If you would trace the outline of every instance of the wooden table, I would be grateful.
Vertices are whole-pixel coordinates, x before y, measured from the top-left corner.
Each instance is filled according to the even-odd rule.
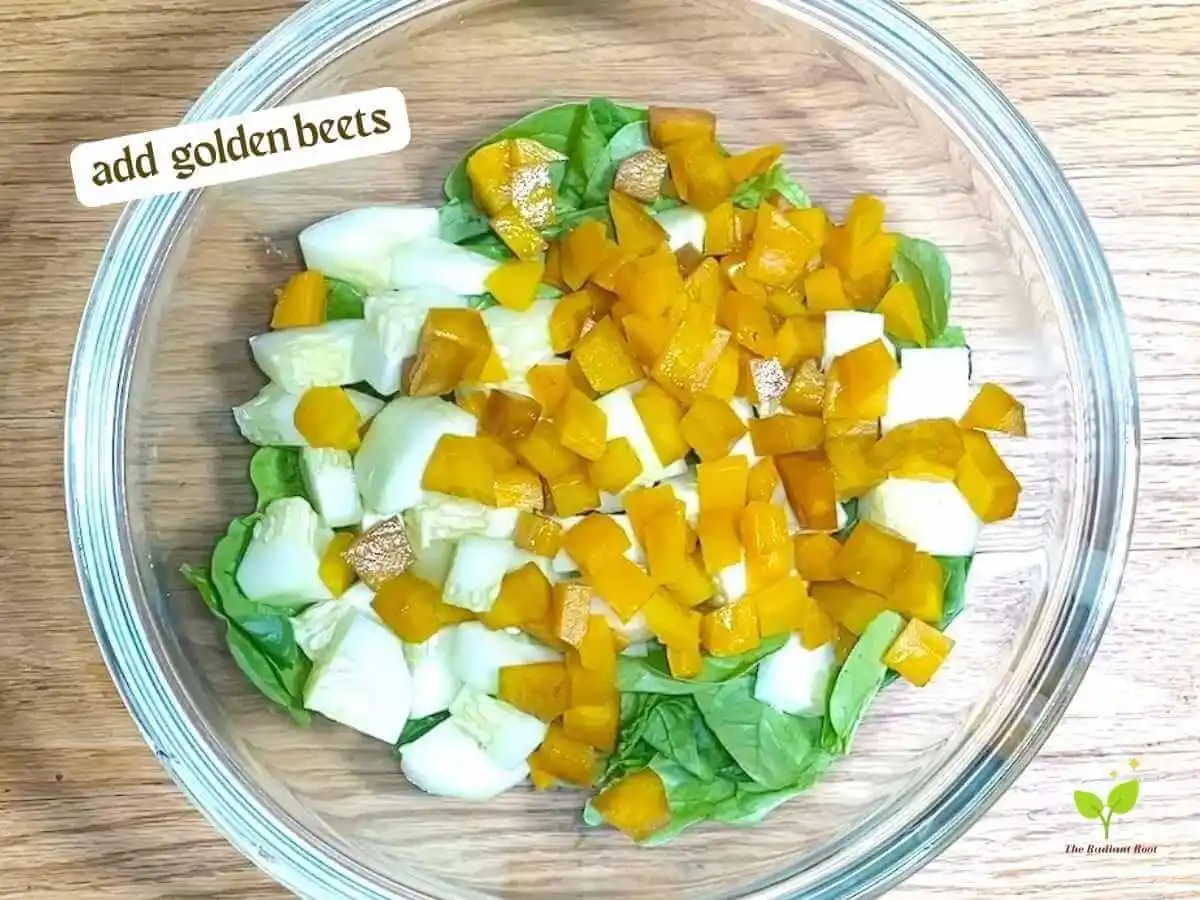
[[[911,5],[975,59],[1041,130],[1093,217],[1123,296],[1140,374],[1145,438],[1139,517],[1122,598],[1093,669],[1065,719],[1039,757],[981,823],[894,895],[901,897],[1105,896],[1127,898],[1200,897],[1200,653],[1200,475],[1200,309],[1196,284],[1200,276],[1200,126],[1196,117],[1200,83],[1200,4],[1193,0],[1005,0],[920,0]],[[60,0],[0,0],[0,136],[0,268],[7,286],[0,310],[0,503],[0,838],[0,896],[41,898],[276,897],[282,893],[214,833],[165,777],[118,700],[83,615],[65,536],[60,459],[66,369],[79,313],[115,211],[81,209],[72,196],[66,157],[77,142],[169,125],[236,54],[296,6],[281,0],[213,0],[209,3],[133,0],[81,4]],[[1123,767],[1131,756],[1140,760],[1144,796],[1125,826],[1128,838],[1159,847],[1152,857],[1066,856],[1064,845],[1093,837],[1070,802],[1074,786]]]

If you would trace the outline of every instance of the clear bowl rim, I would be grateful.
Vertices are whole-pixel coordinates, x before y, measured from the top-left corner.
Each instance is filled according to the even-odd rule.
[[[1041,262],[1063,293],[1069,334],[1081,341],[1083,418],[1095,425],[1086,437],[1092,465],[1086,485],[1089,507],[1074,570],[1065,575],[1074,601],[1057,624],[1055,645],[1038,663],[1036,684],[1026,690],[1024,708],[1008,717],[1018,734],[1003,754],[979,752],[969,771],[922,811],[922,827],[898,836],[853,872],[830,871],[806,896],[836,898],[877,895],[912,874],[973,824],[1025,768],[1066,710],[1098,646],[1119,588],[1135,512],[1140,436],[1139,408],[1130,347],[1119,300],[1099,243],[1074,193],[1033,129],[986,76],[932,29],[890,0],[758,0],[834,36],[912,86],[990,168],[1027,230]],[[120,694],[148,744],[187,797],[234,846],[281,884],[302,896],[385,897],[362,866],[339,852],[322,851],[284,825],[266,805],[238,787],[238,776],[213,748],[197,738],[159,660],[152,656],[149,628],[138,612],[135,550],[125,518],[125,422],[137,337],[164,259],[199,196],[190,192],[130,203],[111,234],[86,304],[71,365],[65,419],[64,472],[69,530],[82,596],[100,648]],[[454,0],[316,0],[289,16],[227,68],[190,109],[184,122],[202,121],[270,106],[325,64],[407,17],[454,4]],[[792,897],[795,872],[743,896]],[[406,897],[432,896],[414,888],[403,888]]]

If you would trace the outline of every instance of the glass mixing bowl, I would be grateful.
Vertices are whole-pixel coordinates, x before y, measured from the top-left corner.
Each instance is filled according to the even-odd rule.
[[[1098,643],[1116,592],[1130,533],[1138,452],[1136,395],[1118,300],[1089,224],[1046,150],[997,89],[943,41],[893,4],[866,0],[624,0],[607,4],[560,0],[331,0],[306,5],[221,75],[187,116],[195,122],[297,100],[392,84],[407,95],[414,138],[401,153],[131,204],[110,239],[84,316],[71,378],[66,439],[68,510],[84,599],[117,686],[154,751],[194,803],[250,858],[290,889],[311,897],[847,897],[878,893],[930,859],[980,816],[1026,765],[1064,711]],[[483,807],[426,796],[406,785],[388,748],[327,722],[296,728],[241,680],[202,602],[176,574],[181,562],[203,562],[227,521],[253,505],[245,469],[251,448],[240,439],[229,411],[261,385],[244,340],[267,325],[273,290],[297,267],[296,232],[319,217],[362,203],[438,202],[441,177],[465,149],[504,122],[550,101],[591,96],[713,108],[733,146],[787,142],[789,169],[839,216],[856,191],[881,194],[897,229],[932,239],[945,248],[954,271],[954,318],[970,336],[975,381],[998,380],[1026,401],[1031,438],[1002,444],[1026,490],[1016,519],[985,531],[951,661],[929,689],[894,684],[878,699],[853,751],[816,790],[784,806],[754,831],[702,827],[662,850],[639,850],[615,832],[582,829],[579,793],[516,790]]]

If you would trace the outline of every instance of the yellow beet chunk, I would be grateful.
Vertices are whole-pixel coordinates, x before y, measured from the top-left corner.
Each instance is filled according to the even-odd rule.
[[[661,643],[667,646],[676,646],[684,648],[697,646],[700,639],[701,615],[689,609],[685,609],[664,593],[660,591],[654,594],[641,610],[646,619],[647,625]]]
[[[852,202],[844,223],[852,247],[859,247],[881,230],[885,215],[885,206],[878,197],[871,195],[857,195]]]
[[[667,346],[672,330],[670,323],[665,318],[632,312],[621,319],[621,326],[627,338],[630,351],[637,361],[649,369],[661,355]]]
[[[482,419],[490,392],[486,390],[477,390],[461,387],[455,391],[455,404],[469,413],[478,420]]]
[[[734,445],[746,432],[746,426],[729,404],[712,396],[702,394],[696,398],[691,407],[681,420],[680,427],[683,438],[705,462],[720,460],[727,456]]]
[[[539,291],[545,275],[545,263],[541,258],[529,261],[517,260],[503,263],[486,279],[485,286],[501,306],[518,311],[525,311],[531,306]]]
[[[725,159],[716,143],[712,139],[694,138],[673,143],[665,149],[669,164],[672,181],[681,199],[705,213],[731,197],[736,184],[728,170]]]
[[[562,445],[587,460],[595,461],[603,456],[607,440],[607,416],[597,404],[577,389],[572,389],[564,399],[556,413],[554,421],[556,433]]]
[[[738,210],[730,199],[715,207],[707,213],[704,252],[711,256],[722,256],[732,253],[746,253],[749,249],[753,231],[753,218],[750,218],[750,228],[746,227],[746,218],[741,214],[748,211]]]
[[[667,233],[657,221],[651,217],[644,206],[634,198],[618,191],[611,191],[609,197],[609,205],[617,236],[618,245],[624,250],[636,256],[643,256],[652,252],[667,241]]]
[[[568,704],[568,681],[565,664],[558,662],[545,662],[518,666],[502,667],[499,671],[499,699],[547,723],[552,722],[564,713]]]
[[[642,371],[611,317],[603,317],[579,339],[572,356],[593,390],[601,395],[642,379]]]
[[[762,589],[756,591],[751,595],[755,604],[761,637],[766,638],[801,630],[805,623],[805,617],[810,599],[805,581],[797,575],[789,575]]]
[[[561,241],[556,240],[549,243],[544,266],[543,283],[565,293],[570,290],[562,277],[562,256]]]
[[[625,557],[621,556],[610,560],[599,568],[586,573],[587,580],[598,595],[609,604],[623,621],[628,622],[646,604],[657,587],[653,579],[642,569]]]
[[[917,551],[897,577],[888,595],[891,607],[907,616],[933,623],[941,622],[944,611],[945,574],[938,560],[925,552]]]
[[[818,533],[796,535],[793,540],[796,569],[803,578],[810,582],[826,582],[840,580],[836,565],[836,559],[841,549],[841,544],[833,535]]]
[[[731,332],[735,341],[752,353],[765,357],[774,356],[776,349],[775,329],[765,299],[739,293],[735,291],[725,295],[719,306],[719,319],[721,324]]]
[[[821,607],[837,624],[856,635],[860,635],[878,614],[888,609],[888,601],[884,597],[844,581],[812,584],[809,590]]]
[[[582,336],[603,314],[598,307],[600,303],[599,297],[593,291],[583,290],[562,296],[556,303],[550,317],[549,328],[552,347],[557,354],[566,353],[574,349]]]
[[[520,568],[506,574],[501,584],[501,590],[491,609],[479,615],[479,620],[488,628],[494,630],[522,626],[527,623],[545,620],[551,609],[551,585],[542,571],[535,563],[528,563]]]
[[[807,315],[807,311],[802,293],[798,294],[790,290],[774,290],[769,293],[766,302],[768,311],[777,319],[785,319],[789,317]]]
[[[569,688],[569,700],[568,707],[599,706],[607,703],[618,694],[612,673],[585,668],[577,650],[567,645],[563,645]]]
[[[542,409],[540,404],[530,397],[501,390],[493,390],[488,396],[480,423],[481,432],[492,436],[502,441],[514,441],[528,436],[541,417]]]
[[[601,504],[600,493],[591,481],[585,468],[567,472],[547,479],[547,484],[554,511],[560,517],[576,516],[599,508]]]
[[[823,411],[823,403],[825,391],[825,374],[818,359],[805,359],[796,369],[789,385],[781,400],[783,406],[794,413],[809,416],[821,416]]]
[[[708,140],[716,139],[716,116],[710,112],[701,109],[674,107],[650,107],[648,115],[652,142],[656,147],[665,148],[681,140],[698,138]]]
[[[952,650],[954,641],[921,620],[911,619],[883,657],[884,664],[898,673],[913,685],[920,687],[927,685]]]
[[[824,419],[877,419],[887,412],[888,386],[900,368],[882,340],[877,340],[835,358],[827,375],[824,408]]]
[[[562,641],[577,648],[582,644],[587,630],[593,591],[586,585],[578,582],[561,582],[553,586],[550,609],[550,621],[554,634]]]
[[[582,288],[599,266],[608,259],[615,247],[609,238],[606,225],[598,220],[590,219],[585,221],[570,231],[563,237],[561,247],[561,263],[563,280],[571,290],[576,291]]]
[[[911,286],[902,282],[894,285],[887,291],[875,311],[885,317],[885,332],[895,337],[911,341],[924,348],[928,342],[927,333],[921,317],[915,294]]]
[[[899,425],[868,449],[867,461],[880,472],[897,477],[937,481],[953,481],[965,451],[965,436],[972,432],[963,432],[952,419],[927,419]]]
[[[630,492],[624,497],[627,514],[639,543],[645,544],[649,524],[655,516],[675,510],[678,501],[671,486],[667,484],[662,484],[652,488],[640,488]]]
[[[759,627],[756,607],[752,597],[745,597],[733,603],[703,615],[701,629],[701,639],[703,647],[711,656],[724,657],[736,655],[755,649],[760,643]]]
[[[827,442],[843,438],[869,438],[872,444],[880,437],[880,424],[878,420],[872,419],[828,419],[826,423],[826,434]]]
[[[325,319],[326,287],[323,274],[314,270],[308,270],[293,275],[278,294],[272,315],[271,328],[277,330],[298,327],[320,325]]]
[[[672,677],[679,679],[693,678],[701,674],[703,670],[703,658],[700,651],[700,647],[698,643],[694,646],[680,647],[667,646],[667,653],[668,667]]]
[[[551,724],[544,743],[530,756],[530,766],[535,765],[544,772],[567,783],[584,788],[591,787],[596,777],[597,762],[594,749],[586,743],[570,738],[559,724]]]
[[[617,648],[614,635],[607,619],[602,615],[593,615],[589,617],[588,626],[583,641],[577,650],[580,663],[585,669],[607,678],[615,684],[617,665]]]
[[[514,444],[514,449],[522,461],[547,480],[561,477],[567,474],[584,470],[586,465],[582,457],[567,448],[561,443],[554,427],[550,422],[543,420],[536,423],[530,434]]]
[[[582,571],[600,567],[610,559],[622,555],[630,548],[631,544],[626,532],[608,515],[594,514],[586,517],[566,532],[563,543],[564,548],[568,554],[579,566]]]
[[[835,641],[840,628],[815,599],[810,595],[806,601],[800,633],[801,643],[805,649],[813,650]]]
[[[727,158],[727,167],[735,182],[740,183],[754,177],[765,174],[776,164],[781,157],[785,148],[778,144],[764,146]]]
[[[747,582],[751,591],[756,591],[768,586],[786,576],[794,567],[794,549],[783,508],[776,504],[753,501],[748,503],[741,516],[739,529],[746,558]]]
[[[702,509],[698,521],[699,540],[705,568],[708,573],[715,574],[728,567],[739,564],[743,558],[743,550],[739,531],[740,509],[728,508],[726,509]]]
[[[837,530],[837,504],[832,469],[826,456],[818,451],[775,457],[775,463],[789,502],[801,527],[806,530],[831,532]]]
[[[502,140],[478,149],[468,159],[466,169],[477,203],[489,214],[494,215],[512,203],[512,150],[510,141]]]
[[[704,392],[724,401],[729,402],[736,396],[739,378],[739,349],[737,345],[727,343],[718,358]]]
[[[564,538],[564,528],[559,522],[534,512],[522,511],[518,517],[514,535],[514,543],[519,549],[546,558],[554,558],[561,549]]]
[[[660,777],[649,767],[626,777],[610,786],[593,799],[592,804],[597,813],[610,825],[620,830],[635,841],[642,841],[670,824],[671,814],[666,793]]]
[[[827,440],[825,448],[833,473],[836,492],[839,500],[846,500],[861,496],[880,484],[887,478],[886,474],[870,462],[870,455],[875,442],[871,437],[842,437]]]
[[[955,483],[977,516],[985,523],[993,523],[1012,517],[1015,513],[1022,487],[994,448],[987,434],[979,431],[967,431],[962,434],[965,450],[958,465]]]
[[[874,593],[886,596],[890,593],[898,577],[910,563],[916,551],[914,544],[864,521],[855,527],[839,553],[835,563],[839,577],[852,584]]]
[[[1027,436],[1024,406],[1003,388],[993,383],[985,383],[977,394],[960,423],[963,428],[998,432],[1020,437]]]
[[[430,309],[422,328],[416,357],[410,369],[408,393],[412,396],[437,396],[448,393],[461,383],[478,380],[491,356],[493,347],[490,335],[478,311],[470,309]]]
[[[854,249],[848,276],[849,282],[861,284],[878,284],[878,279],[890,277],[897,245],[897,237],[893,234],[879,232]],[[878,300],[879,295],[873,291],[869,294],[863,294],[859,299],[873,306]]]
[[[747,484],[747,500],[752,501],[770,502],[781,482],[778,470],[772,459],[767,458],[758,461],[750,469]]]
[[[686,278],[683,292],[688,304],[695,303],[703,304],[714,309],[718,306],[720,300],[726,291],[724,275],[719,264],[713,259],[703,259]]]
[[[528,511],[539,511],[545,507],[545,498],[542,482],[539,476],[531,470],[518,465],[494,475],[493,482],[494,504],[498,509],[518,509]]]
[[[688,609],[693,609],[711,600],[716,592],[712,578],[707,574],[699,553],[685,557],[681,576],[667,583],[663,586],[675,602]]]
[[[715,327],[716,306],[694,301],[684,312],[650,373],[653,379],[680,402],[689,403],[709,386],[722,354],[732,338],[729,332]]]
[[[824,438],[824,422],[820,418],[812,416],[782,414],[763,419],[752,419],[748,425],[755,452],[763,456],[774,456],[817,449],[822,443]]]
[[[477,379],[480,384],[499,384],[508,380],[508,374],[498,353],[494,346]]]
[[[747,501],[747,488],[749,476],[748,459],[743,455],[739,454],[715,461],[701,463],[697,469],[698,492],[701,511],[710,510],[739,510],[744,507]]]
[[[787,210],[784,215],[790,223],[808,236],[815,246],[819,248],[824,245],[829,227],[829,220],[824,210],[818,207]]]
[[[591,480],[599,490],[613,494],[622,493],[643,471],[642,463],[628,440],[624,437],[608,441],[604,453],[599,460],[589,464],[589,472]]]
[[[545,240],[539,231],[530,223],[516,206],[508,206],[495,215],[490,221],[491,228],[503,241],[518,259],[523,262],[539,262],[547,247]]]
[[[668,584],[683,577],[685,561],[687,554],[687,523],[682,502],[677,501],[670,509],[663,510],[652,516],[642,529],[645,537],[643,542],[647,560],[647,568],[653,578],[660,584]]]
[[[665,243],[648,255],[634,260],[622,267],[616,278],[616,294],[630,307],[630,311],[653,316],[660,316],[666,313],[683,289],[684,283],[675,255]]]
[[[854,308],[846,295],[841,274],[837,268],[825,267],[814,271],[805,278],[804,286],[807,305],[810,312],[824,312],[834,310],[842,310]]]
[[[825,328],[825,319],[823,315],[811,316],[789,316],[777,331],[776,340],[777,357],[785,368],[793,368],[803,360],[819,358],[823,355]]]
[[[839,625],[835,622],[833,626],[835,631],[834,643],[835,657],[839,664],[843,664],[856,644],[859,637],[851,631]]]
[[[445,435],[439,439],[423,473],[421,484],[423,489],[473,500],[486,505],[495,505],[495,475],[512,467],[512,457],[491,439],[486,438]]]
[[[360,417],[357,409],[346,392],[340,387],[315,387],[309,389],[302,395],[293,415],[293,423],[310,447],[354,451],[360,446]]]
[[[526,380],[543,413],[551,418],[572,385],[566,366],[554,364],[540,364],[532,367],[526,374]]]
[[[747,258],[746,275],[764,285],[779,288],[787,288],[801,276],[809,263],[817,254],[818,248],[809,237],[790,222],[783,213],[765,201],[758,210],[751,248]]]
[[[591,275],[590,283],[612,293],[616,293],[624,269],[639,257],[609,240],[609,253]]]
[[[752,296],[765,301],[770,292],[768,287],[751,277],[748,273],[748,250],[746,254],[730,254],[721,259],[719,265],[725,279],[732,290],[747,296]]]
[[[356,536],[349,532],[340,532],[335,534],[323,553],[319,566],[319,577],[335,598],[340,596],[358,579],[355,570],[343,557],[343,553],[355,540]]]
[[[648,383],[634,398],[634,405],[650,438],[661,463],[666,466],[684,458],[689,450],[681,430],[682,410],[679,402],[656,383]]]
[[[405,573],[398,577],[386,581],[374,596],[372,603],[373,608],[383,622],[401,639],[410,643],[424,643],[442,628],[472,618],[470,613],[444,603],[441,599],[441,589],[418,578],[410,573]]]
[[[620,716],[619,697],[615,696],[602,705],[592,705],[567,708],[563,718],[563,728],[566,736],[610,754],[615,750]]]

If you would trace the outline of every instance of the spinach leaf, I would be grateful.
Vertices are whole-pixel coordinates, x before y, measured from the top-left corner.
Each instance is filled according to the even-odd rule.
[[[943,346],[936,343],[947,329],[951,295],[951,274],[948,262],[940,249],[932,243],[922,239],[912,238],[899,234],[893,267],[896,279],[911,286],[916,297],[920,313],[932,346]]]
[[[786,787],[774,790],[766,789],[754,782],[738,784],[735,793],[715,811],[713,818],[725,824],[738,825],[751,825],[759,823],[771,812],[785,802],[811,788],[825,773],[834,758],[818,747],[809,755],[807,763],[797,781]]]
[[[445,204],[439,211],[439,237],[443,240],[456,244],[492,233],[488,217],[472,200],[464,200],[458,199]]]
[[[944,599],[943,616],[938,625],[939,630],[945,630],[961,613],[965,607],[967,580],[974,557],[936,557],[943,570],[944,576]]]
[[[640,843],[644,846],[661,846],[671,841],[689,827],[713,818],[721,807],[735,796],[738,786],[728,779],[700,780],[685,768],[669,759],[658,757],[651,763],[651,767],[663,782],[671,814],[671,821],[669,825]]]
[[[781,164],[778,163],[764,174],[753,177],[737,186],[732,196],[733,201],[736,206],[743,209],[755,209],[773,193],[777,193],[796,208],[807,208],[811,206],[811,200],[799,184],[793,181]]]
[[[395,747],[396,751],[422,737],[450,717],[450,712],[445,710],[417,719],[410,719],[404,727]]]
[[[887,669],[881,660],[904,626],[904,619],[893,611],[884,611],[875,617],[857,641],[833,683],[827,707],[828,711],[822,734],[822,743],[826,752],[842,754],[848,753],[855,732],[869,704],[882,687]]]
[[[717,685],[753,671],[764,658],[780,648],[787,640],[787,635],[766,639],[755,649],[739,655],[724,658],[704,657],[702,672],[693,679],[682,680],[671,677],[665,650],[659,646],[653,646],[644,658],[622,656],[618,663],[618,689],[623,692],[640,692],[679,695],[693,694],[713,689]]]
[[[649,115],[647,108],[619,104],[607,98],[592,98],[586,105],[592,117],[607,141],[611,141],[622,129],[632,124],[648,122]]]
[[[251,457],[249,468],[250,479],[257,493],[257,512],[262,513],[269,504],[278,499],[293,497],[309,499],[302,474],[299,449],[294,448],[272,447],[261,447]]]
[[[292,666],[280,667],[261,651],[257,643],[233,622],[228,622],[226,640],[230,652],[238,666],[252,684],[269,699],[286,710],[297,724],[307,725],[311,723],[311,715],[303,704],[303,691],[310,669],[308,661],[302,657]]]
[[[641,739],[661,755],[673,761],[701,780],[710,781],[717,777],[718,773],[734,765],[734,761],[705,722],[694,698],[686,696],[643,695],[661,697],[660,702],[653,704],[647,713]]]
[[[713,691],[695,694],[694,700],[709,728],[743,771],[757,783],[770,790],[779,790],[795,783],[801,778],[811,763],[810,756],[819,751],[820,719],[805,719],[787,714],[753,698],[753,678],[743,677],[726,683]]]
[[[656,749],[641,739],[649,723],[649,712],[667,697],[663,695],[651,694],[623,693],[621,697],[621,722],[616,751],[609,758],[600,785],[604,787],[627,775],[645,768],[656,755]]]
[[[605,201],[602,205],[587,206],[576,209],[559,209],[557,223],[543,230],[543,234],[549,238],[557,238],[586,221],[594,219],[603,222],[606,226],[611,237],[615,232],[608,203]]]
[[[215,615],[222,616],[220,605],[216,589],[209,574],[208,570],[200,567],[185,564],[180,567],[181,575],[198,591],[209,610]]]
[[[641,151],[652,147],[648,125],[644,122],[638,120],[625,126],[612,137],[590,171],[586,188],[582,196],[581,205],[592,206],[605,203],[613,187],[617,170],[623,160]]]
[[[357,287],[339,279],[325,277],[326,289],[325,315],[327,321],[351,319],[362,319],[364,315],[365,293]]]
[[[573,208],[580,206],[589,182],[590,173],[601,161],[606,149],[607,139],[597,123],[591,109],[585,105],[578,115],[571,137],[566,171],[559,188],[559,204]]]
[[[513,254],[498,235],[490,232],[477,238],[467,240],[462,243],[463,247],[497,261],[504,262],[513,258]]]

